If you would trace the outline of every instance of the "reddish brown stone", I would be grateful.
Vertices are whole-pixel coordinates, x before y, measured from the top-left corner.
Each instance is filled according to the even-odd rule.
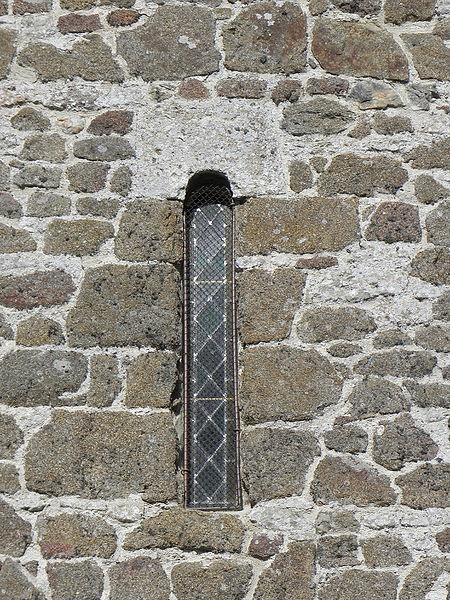
[[[216,87],[216,90],[219,96],[224,96],[230,98],[252,98],[254,99],[263,97],[267,87],[267,85],[265,81],[254,78],[228,78],[219,82]]]
[[[113,11],[107,15],[107,20],[108,24],[114,27],[125,26],[131,25],[138,21],[141,16],[139,12],[129,9],[122,9]]]
[[[87,15],[81,14],[71,13],[61,16],[58,20],[58,28],[62,34],[73,33],[86,33],[95,31],[102,28],[100,21],[99,16],[95,14],[92,15],[88,14]]]
[[[248,553],[254,557],[262,560],[266,560],[279,552],[283,544],[283,537],[281,534],[269,533],[256,533],[251,540]]]
[[[446,552],[446,553],[450,552],[450,528],[448,528],[436,534],[436,540],[439,548],[442,552]]]
[[[51,306],[57,304],[61,304],[67,301],[75,290],[71,277],[63,271],[57,270],[52,271],[38,271],[28,275],[16,276],[6,276],[0,277],[0,304],[4,306],[19,309],[27,309],[39,306]]]
[[[307,93],[312,95],[319,94],[319,95],[330,94],[338,96],[344,96],[347,94],[349,87],[348,81],[339,77],[325,77],[323,78],[312,78],[308,80],[307,87]]]
[[[97,135],[109,135],[112,133],[123,135],[129,132],[130,130],[133,119],[133,114],[131,111],[117,110],[110,110],[94,118],[90,124],[87,131],[92,134]]]
[[[13,14],[24,14],[28,13],[33,14],[38,13],[47,12],[51,9],[51,4],[50,0],[31,1],[21,0],[14,0],[13,7]]]
[[[189,79],[191,80],[182,81],[179,86],[178,92],[179,96],[185,99],[192,100],[201,100],[205,99],[209,97],[209,92],[205,85],[199,80],[195,79]]]
[[[366,238],[369,240],[379,240],[388,243],[393,243],[401,241],[406,242],[419,242],[421,238],[421,231],[419,217],[417,208],[409,204],[401,202],[382,202],[373,214],[370,224],[366,231]]]
[[[300,258],[296,264],[296,268],[307,269],[322,269],[334,266],[338,264],[337,258],[330,256],[318,256],[311,258]]]
[[[302,84],[299,80],[291,79],[286,79],[277,83],[272,92],[271,97],[275,104],[277,105],[283,102],[295,102],[301,97],[303,93],[303,89]]]

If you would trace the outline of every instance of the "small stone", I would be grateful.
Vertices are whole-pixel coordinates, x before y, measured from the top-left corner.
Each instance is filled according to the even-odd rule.
[[[344,457],[328,456],[323,459],[316,468],[313,480],[311,484],[311,493],[315,502],[319,504],[327,504],[331,502],[338,502],[360,506],[387,506],[395,503],[396,495],[390,484],[388,477],[380,473],[367,463],[353,457],[348,456]]]
[[[68,167],[67,174],[69,181],[69,190],[70,190],[80,193],[94,193],[104,188],[106,182],[106,178],[110,167],[108,164],[100,163],[88,163],[80,162]]]
[[[435,356],[429,352],[421,351],[410,351],[399,349],[401,350],[393,350],[370,355],[360,360],[355,367],[355,372],[367,375],[376,375],[383,376],[390,375],[394,377],[417,377],[419,378],[431,373],[437,361]]]
[[[32,161],[37,160],[41,160],[58,163],[63,162],[67,155],[65,149],[65,143],[63,138],[57,134],[53,134],[49,135],[45,134],[41,134],[26,139],[22,150],[19,155],[19,159]]]
[[[440,551],[443,552],[449,553],[450,551],[450,528],[448,528],[436,534],[436,541],[438,545]]]
[[[49,0],[33,1],[35,0],[13,0],[13,13],[22,15],[27,13],[34,14],[38,13],[47,12],[51,9],[51,1]]]
[[[151,600],[169,600],[170,594],[170,587],[168,578],[159,561],[147,557],[141,556],[114,564],[110,569],[109,574],[111,590],[110,595],[110,600],[135,600],[148,598],[151,593]]]
[[[433,30],[433,34],[438,36],[447,41],[450,40],[450,18],[446,18],[441,21],[438,21],[435,25]]]
[[[223,96],[229,98],[240,98],[255,99],[264,97],[266,91],[267,85],[266,81],[253,78],[228,78],[220,81],[216,86],[216,90],[219,96]]]
[[[20,563],[14,561],[10,559],[6,559],[0,567],[0,587],[4,600],[45,600],[44,595],[39,592],[29,580],[26,574],[21,568]]]
[[[18,557],[22,556],[31,542],[31,524],[20,517],[8,503],[0,499],[0,552],[11,556]]]
[[[378,568],[382,568],[409,565],[412,561],[411,553],[400,538],[387,535],[379,535],[374,537],[367,539],[362,542],[362,550],[366,564],[369,569]]]
[[[396,600],[397,594],[398,578],[396,574],[389,572],[366,571],[359,569],[352,569],[337,574],[331,577],[322,587],[319,593],[318,600],[352,600],[356,598],[363,598],[366,600]]]
[[[403,105],[402,100],[392,87],[391,85],[382,82],[366,80],[368,81],[360,81],[355,84],[350,93],[350,97],[356,100],[360,109],[362,110],[377,109],[383,109],[389,107],[398,107]]]
[[[349,83],[345,79],[338,77],[323,77],[321,78],[310,78],[307,83],[306,91],[311,95],[327,95],[346,96],[349,88]]]
[[[406,0],[386,0],[384,8],[385,20],[398,25],[408,21],[419,21],[430,20],[434,15],[436,0]]]
[[[251,504],[276,498],[301,495],[304,488],[306,474],[315,457],[319,455],[320,451],[317,441],[313,435],[307,432],[292,431],[280,429],[258,428],[244,433],[242,439],[243,477],[245,486],[248,491]]]
[[[20,447],[23,442],[23,433],[12,416],[0,414],[0,459],[13,459],[15,455],[16,450]]]
[[[237,516],[228,514],[206,512],[176,508],[161,511],[158,515],[144,520],[140,525],[126,536],[123,545],[124,549],[132,551],[136,550],[160,548],[160,549],[175,548],[188,552],[240,552],[244,538],[244,526]]]
[[[293,317],[300,303],[306,279],[304,274],[296,270],[281,268],[269,273],[261,269],[253,269],[245,271],[238,276],[238,291],[239,329],[243,343],[250,344],[266,341],[281,340],[288,336],[292,326]]]
[[[75,289],[72,279],[68,274],[63,271],[57,270],[51,271],[37,271],[28,275],[12,276],[11,275],[0,277],[0,304],[6,307],[20,309],[25,309],[34,308],[40,306],[51,306],[65,303],[72,295]]]
[[[122,166],[115,170],[111,178],[110,184],[110,188],[111,192],[118,194],[123,197],[127,197],[131,190],[132,182],[132,174],[131,169],[127,166]]]
[[[78,256],[92,255],[98,252],[101,246],[106,240],[114,235],[114,229],[112,224],[106,222],[87,219],[71,221],[59,219],[51,222],[47,228],[44,239],[44,253],[56,255],[59,254],[67,254]]]
[[[198,562],[188,562],[176,564],[172,570],[172,580],[177,600],[205,600],[205,598],[219,598],[223,600],[243,600],[248,590],[253,570],[250,564],[243,563],[229,559],[213,560],[208,566]],[[168,593],[164,600],[168,600]],[[134,597],[129,600],[134,600]]]
[[[445,292],[433,303],[432,307],[433,315],[434,319],[450,321],[450,292]]]
[[[379,333],[378,335],[374,337],[373,344],[374,348],[380,349],[381,348],[388,348],[398,346],[408,345],[412,343],[412,342],[408,335],[402,331],[397,329],[391,329]]]
[[[189,79],[181,82],[179,86],[178,91],[179,96],[185,99],[190,100],[201,100],[205,99],[209,97],[209,91],[202,81],[195,79]]]
[[[306,19],[304,14],[298,6],[290,2],[286,2],[282,6],[278,6],[273,2],[264,2],[246,8],[232,21],[224,28],[223,39],[225,54],[225,67],[232,70],[265,73],[297,73],[305,70],[306,62]]]
[[[16,174],[13,179],[14,182],[19,188],[34,187],[50,189],[59,187],[61,178],[61,170],[58,168],[32,164],[22,167]]]
[[[381,202],[373,214],[369,225],[366,231],[366,239],[371,240],[378,240],[386,243],[407,242],[419,242],[421,239],[421,230],[418,210],[415,206],[401,202]]]
[[[439,183],[435,179],[429,175],[421,175],[414,181],[415,189],[415,195],[419,201],[425,204],[433,204],[441,200],[450,196],[450,190]]]
[[[450,325],[437,325],[437,324],[420,328],[416,330],[415,338],[416,344],[422,347],[440,352],[450,352]]]
[[[42,217],[58,216],[69,215],[71,203],[69,198],[54,193],[38,191],[32,194],[28,201],[26,214],[27,216]]]
[[[322,510],[317,517],[316,522],[316,530],[318,534],[337,533],[358,532],[360,528],[359,522],[355,517],[352,511],[337,510],[335,511]]]
[[[19,323],[17,327],[16,344],[27,346],[37,346],[49,344],[56,345],[64,343],[64,337],[61,325],[57,322],[48,318],[37,316],[32,316],[27,319]]]
[[[43,557],[47,559],[53,558],[68,559],[86,556],[96,556],[108,559],[114,552],[116,548],[116,537],[113,527],[101,518],[78,514],[62,513],[56,516],[46,517],[39,517],[37,522],[38,534],[38,541]]]
[[[77,212],[82,215],[88,215],[108,218],[111,219],[117,215],[120,206],[120,202],[118,199],[110,198],[103,198],[83,197],[77,199],[76,206]]]
[[[382,415],[402,412],[409,409],[409,404],[404,396],[400,387],[390,382],[377,377],[368,377],[355,386],[348,399],[352,406],[350,414],[352,418],[361,419],[370,418]]]
[[[137,261],[158,260],[176,262],[181,260],[183,251],[182,232],[182,207],[180,202],[162,200],[137,200],[128,204],[121,218],[115,242],[115,255],[122,260]]]
[[[7,339],[13,339],[13,336],[14,337],[12,328],[10,327],[3,314],[1,312],[0,314],[0,338]]]
[[[319,342],[337,339],[355,340],[360,339],[371,333],[376,329],[376,324],[372,316],[364,310],[359,308],[343,308],[320,307],[316,308],[308,309],[304,311],[297,327],[297,332],[301,339],[307,342]]]
[[[338,452],[355,454],[367,451],[366,450],[368,445],[368,434],[360,427],[352,425],[335,425],[332,430],[326,432],[324,436],[325,445],[329,448]]]
[[[404,155],[406,161],[411,161],[412,168],[417,169],[435,169],[433,168],[450,170],[450,137],[448,138],[443,138],[430,144],[429,146],[419,146]]]
[[[0,216],[12,219],[21,217],[23,213],[21,205],[11,194],[4,192],[0,192]]]
[[[277,106],[282,102],[297,102],[303,93],[303,89],[301,81],[293,79],[285,79],[278,82],[275,86],[270,97]]]
[[[434,557],[422,560],[417,564],[413,568],[408,574],[405,579],[399,596],[399,600],[426,600],[433,588],[435,583],[442,575],[450,570],[450,561],[447,557],[443,558]]]
[[[73,33],[89,33],[102,28],[98,14],[92,14],[82,15],[74,13],[70,13],[59,17],[57,27],[62,34]]]
[[[305,269],[322,269],[332,267],[338,265],[338,259],[334,257],[330,256],[318,256],[311,258],[300,258],[297,262],[295,266],[296,268]]]
[[[418,33],[414,34],[404,34],[400,36],[412,54],[414,65],[421,79],[434,79],[450,81],[450,50],[445,44],[444,40],[438,36],[426,33]]]
[[[407,96],[413,107],[417,110],[430,110],[430,103],[433,98],[440,98],[439,94],[437,91],[436,84],[431,84],[426,85],[420,84],[412,84],[406,87]]]
[[[98,136],[108,135],[113,134],[124,135],[130,131],[133,120],[133,114],[131,111],[119,110],[110,110],[94,118],[87,129],[88,133]]]
[[[323,18],[317,20],[313,30],[312,51],[323,69],[333,74],[342,75],[350,75],[358,77],[373,77],[379,79],[388,79],[404,81],[408,81],[408,66],[406,57],[403,52],[390,33],[378,27],[373,24],[341,21]]]
[[[450,250],[441,247],[441,248],[426,249],[418,253],[414,258],[411,264],[411,276],[417,277],[423,280],[431,283],[435,285],[446,284],[450,284]]]
[[[432,407],[450,408],[450,385],[438,383],[420,384],[410,380],[405,382],[405,386],[410,394],[414,403],[423,408]]]
[[[171,401],[178,379],[177,358],[175,354],[171,353],[157,351],[140,355],[134,359],[127,369],[127,385],[126,390],[125,405],[129,407],[143,407],[166,408],[170,407]]]
[[[317,552],[317,560],[321,567],[328,568],[347,566],[353,566],[360,563],[357,557],[358,545],[357,537],[354,535],[343,535],[339,536],[321,536],[318,541]]]
[[[350,137],[356,139],[362,139],[368,136],[371,132],[371,128],[369,120],[365,117],[359,118],[356,124],[347,134]]]
[[[255,533],[252,538],[249,547],[248,553],[255,558],[262,560],[266,560],[279,553],[284,541],[283,535],[281,534],[270,532],[263,532],[261,533]]]
[[[354,113],[336,101],[324,98],[315,98],[315,99],[288,105],[283,112],[284,119],[281,126],[289,133],[296,136],[310,134],[334,134],[342,131],[354,120]]]
[[[427,241],[436,245],[450,247],[450,201],[442,202],[433,210],[429,213],[426,219]]]
[[[416,509],[422,509],[436,507],[440,507],[445,508],[450,507],[450,498],[448,492],[450,488],[450,464],[436,464],[426,463],[407,473],[398,477],[394,482],[402,489],[402,503]]]
[[[83,117],[76,116],[70,117],[65,116],[57,118],[56,125],[64,130],[64,132],[73,135],[75,135],[83,130],[85,125],[85,121]]]
[[[36,109],[29,107],[24,107],[17,112],[11,119],[11,125],[16,129],[23,131],[43,131],[50,128],[50,120]]]
[[[73,598],[81,598],[84,600],[100,600],[103,590],[103,573],[101,569],[94,561],[88,560],[84,560],[76,563],[64,562],[49,563],[46,570],[53,600],[73,600]]]
[[[111,355],[95,355],[91,357],[90,384],[87,396],[87,405],[99,408],[111,405],[121,389],[121,383],[119,377],[118,361],[116,357]]]
[[[11,63],[15,55],[16,51],[16,32],[11,30],[3,29],[0,32],[0,46],[1,50],[0,57],[0,80],[4,79],[8,76]]]
[[[302,161],[292,161],[289,166],[289,180],[291,189],[295,192],[300,192],[311,187],[313,182],[313,177],[312,172],[308,164]]]
[[[73,152],[76,157],[94,161],[112,161],[135,157],[135,153],[128,141],[119,137],[101,137],[97,138],[91,138],[75,142]]]
[[[108,24],[114,27],[124,26],[128,26],[133,24],[137,22],[141,16],[141,14],[135,10],[125,9],[120,10],[116,10],[109,13],[106,18]]]
[[[0,493],[5,494],[13,494],[21,489],[19,479],[19,475],[16,467],[12,464],[0,463]]]
[[[335,357],[342,358],[347,358],[354,355],[362,352],[362,348],[360,345],[347,342],[341,342],[343,343],[338,343],[331,346],[326,351],[331,355]]]
[[[279,420],[292,421],[313,419],[323,412],[325,408],[338,402],[343,384],[343,380],[330,362],[315,350],[305,350],[283,346],[255,346],[245,350],[242,357],[241,398],[242,415],[245,423],[250,424]]]
[[[392,135],[404,132],[414,132],[411,121],[408,117],[398,116],[388,116],[382,113],[377,113],[373,119],[373,127],[376,132],[383,135]]]
[[[5,253],[28,252],[36,250],[36,243],[29,232],[25,230],[19,229],[9,226],[0,223],[0,253]]]

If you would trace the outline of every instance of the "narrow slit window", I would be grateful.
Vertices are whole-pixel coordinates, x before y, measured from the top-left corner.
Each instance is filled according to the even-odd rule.
[[[239,473],[236,343],[235,278],[234,255],[234,218],[231,188],[225,176],[214,172],[202,172],[192,176],[187,189],[184,214],[185,249],[184,264],[184,340],[185,480],[185,503],[187,507],[205,509],[238,509],[242,506]]]

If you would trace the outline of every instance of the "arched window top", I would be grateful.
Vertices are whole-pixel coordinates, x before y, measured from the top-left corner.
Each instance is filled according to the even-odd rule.
[[[204,170],[196,173],[191,177],[187,185],[184,205],[186,213],[194,208],[206,204],[231,204],[232,200],[232,192],[230,183],[225,174],[219,171],[209,170]]]

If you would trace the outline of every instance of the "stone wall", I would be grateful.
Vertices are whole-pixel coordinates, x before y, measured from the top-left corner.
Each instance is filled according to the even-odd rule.
[[[448,436],[450,389],[450,205],[450,5],[447,0],[347,0],[148,2],[136,0],[0,0],[0,245],[2,272],[0,278],[0,492],[0,598],[7,600],[287,600],[444,600],[447,596],[450,542]],[[237,199],[242,463],[245,504],[242,512],[198,512],[182,510],[180,459],[180,268],[182,256],[182,199],[189,176],[205,167],[226,171]]]

